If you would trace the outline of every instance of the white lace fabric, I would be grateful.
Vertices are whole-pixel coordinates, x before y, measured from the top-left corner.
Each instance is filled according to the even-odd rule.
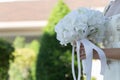
[[[120,15],[119,10],[115,9],[116,14],[112,14],[111,18],[110,16],[111,20],[109,26],[110,24],[111,28],[108,28],[107,31],[109,33],[106,33],[107,38],[105,42],[104,43],[105,47],[108,48],[120,48],[120,37],[119,33],[120,33],[118,30],[118,27],[120,27]],[[110,59],[108,59],[109,63],[109,64],[110,65],[106,66],[106,70],[104,76],[104,80],[120,80],[120,60]],[[105,16],[106,14],[109,10],[110,6],[111,7],[113,0],[112,3],[111,1],[109,5],[105,10]]]

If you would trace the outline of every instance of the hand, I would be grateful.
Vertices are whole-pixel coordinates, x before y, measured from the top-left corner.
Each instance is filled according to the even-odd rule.
[[[86,59],[86,57],[85,50],[83,45],[82,43],[80,47],[80,51],[81,55],[80,53],[80,58],[81,60]],[[93,58],[95,59],[99,59],[98,52],[97,54],[96,50],[93,49]]]

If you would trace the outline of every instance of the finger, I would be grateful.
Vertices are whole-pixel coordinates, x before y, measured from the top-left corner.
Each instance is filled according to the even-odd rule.
[[[81,42],[80,48],[83,49],[84,47],[82,43]]]
[[[85,54],[85,49],[83,48],[80,49],[80,54]]]
[[[80,55],[80,58],[81,60],[86,59],[86,55],[85,54],[81,54],[83,55]]]
[[[80,57],[85,56],[87,55],[84,54],[80,54]]]

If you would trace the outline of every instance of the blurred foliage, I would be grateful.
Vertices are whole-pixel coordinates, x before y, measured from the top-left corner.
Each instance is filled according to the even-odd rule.
[[[19,37],[16,37],[13,43],[14,47],[17,48],[21,48],[25,47],[25,38],[23,37],[17,36]]]
[[[71,52],[70,50],[72,49],[70,45],[66,46],[68,47],[62,46],[59,44],[59,41],[57,41],[56,36],[54,29],[55,25],[67,14],[71,11],[69,9],[66,5],[62,0],[59,0],[57,4],[53,10],[49,18],[47,26],[46,26],[43,34],[40,40],[41,47],[40,48],[37,60],[36,76],[36,80],[62,80],[60,79],[65,80],[73,80],[71,72]]]
[[[54,35],[55,33],[54,28],[57,23],[67,14],[71,11],[70,10],[67,5],[62,1],[64,0],[58,0],[58,2],[54,8],[53,9],[48,20],[48,23],[45,28],[44,33],[46,32],[50,34],[50,35]]]
[[[0,39],[0,80],[7,80],[9,76],[8,77],[8,72],[10,64],[9,65],[10,61],[13,61],[14,59],[14,55],[13,57],[12,53],[14,50],[14,48],[10,42],[9,44],[9,42],[2,39]]]
[[[39,42],[36,40],[31,41],[33,42],[27,43],[26,42],[26,41],[24,37],[16,37],[14,44],[16,43],[18,44],[14,45],[15,47],[15,52],[13,54],[15,57],[15,59],[13,63],[12,62],[10,68],[9,72],[10,78],[8,79],[13,80],[36,80],[35,78],[36,62],[36,58],[39,47]],[[25,46],[21,46],[21,44],[23,45]]]
[[[31,74],[31,66],[34,64],[32,63],[36,61],[35,60],[36,56],[35,53],[32,49],[26,48],[22,48],[20,49],[16,49],[14,53],[13,54],[15,57],[14,63],[11,64],[11,70],[9,71],[10,75],[10,80],[32,80],[31,77],[32,77]],[[18,76],[15,74],[20,74]],[[13,71],[15,72],[12,72]]]
[[[33,40],[30,44],[25,47],[27,47],[33,50],[34,50],[35,53],[38,53],[39,49],[40,46],[38,41],[37,40]]]
[[[92,80],[97,80],[96,77],[92,77]]]
[[[93,76],[92,75],[91,80],[97,80],[97,78]],[[86,76],[85,75],[83,80],[86,80]]]

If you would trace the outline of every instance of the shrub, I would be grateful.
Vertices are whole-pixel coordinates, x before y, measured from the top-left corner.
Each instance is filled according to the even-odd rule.
[[[10,59],[12,61],[14,58],[12,54],[13,50],[14,52],[14,47],[13,49],[12,44],[7,41],[6,41],[2,39],[0,39],[0,80],[7,80],[8,79],[8,75],[9,65],[10,67],[9,63]]]
[[[17,36],[13,42],[14,47],[17,48],[21,48],[25,47],[25,38],[23,37],[18,36],[18,38]]]
[[[20,48],[22,49],[19,48],[18,50],[17,48],[13,54],[15,57],[14,63],[11,63],[10,72],[9,70],[10,76],[10,80],[33,80],[32,74],[32,70],[30,69],[34,66],[31,66],[34,64],[36,56],[35,52],[31,49],[27,48]]]
[[[61,18],[62,18],[70,11],[68,7],[64,4],[62,0],[59,0],[58,4],[56,5],[51,14],[49,18],[47,26],[46,26],[43,34],[40,40],[41,47],[40,48],[37,60],[36,77],[37,80],[62,80],[60,79],[65,80],[70,80],[74,79],[72,78],[71,69],[71,46],[69,45],[66,47],[60,45],[59,43],[60,42],[56,40],[56,35],[54,31],[54,28],[55,26]]]
[[[39,46],[39,42],[36,40],[31,41],[33,42],[27,43],[26,44],[26,39],[23,37],[16,37],[13,43],[14,43],[15,50],[13,54],[15,58],[14,60],[15,61],[11,63],[10,70],[9,69],[10,78],[8,79],[13,80],[35,80],[35,76],[36,64],[36,56],[38,52]]]

